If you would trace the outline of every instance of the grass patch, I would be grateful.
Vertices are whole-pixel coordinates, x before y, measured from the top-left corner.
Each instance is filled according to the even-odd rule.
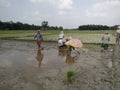
[[[76,74],[74,71],[70,70],[68,71],[67,72],[67,79],[70,84],[72,80],[72,76],[73,78]]]
[[[68,37],[70,36],[74,38],[78,38],[78,39],[82,40],[83,43],[101,43],[101,39],[102,35],[106,32],[106,30],[102,31],[104,30],[95,31],[91,31],[87,30],[88,31],[73,30],[68,30],[64,31],[64,34]],[[22,39],[23,40],[33,40],[34,35],[36,34],[36,30],[0,30],[0,39],[17,39],[15,40],[19,39],[18,40]],[[44,30],[46,31],[42,31],[42,34],[45,41],[56,41],[58,40],[58,36],[61,30]],[[109,31],[109,32],[111,36],[111,40],[110,42],[111,44],[115,42],[115,39],[113,35],[114,35],[115,31]]]

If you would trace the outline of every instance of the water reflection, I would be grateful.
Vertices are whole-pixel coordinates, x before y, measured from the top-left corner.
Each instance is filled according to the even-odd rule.
[[[64,57],[66,56],[66,48],[64,47],[60,47],[58,53],[59,56]]]
[[[112,61],[113,56],[113,52],[105,51],[101,53],[101,60],[100,61],[102,66],[109,70],[109,69],[113,67],[113,59]]]
[[[43,55],[44,57],[42,50],[40,49],[38,49],[37,52],[36,60],[38,61],[38,67],[40,67],[43,59]]]
[[[66,47],[61,47],[63,48],[59,48],[58,52],[59,50],[58,54],[59,56],[64,57],[65,57],[65,59],[66,63],[70,65],[76,62],[76,61],[79,57],[80,56],[80,52],[76,50],[68,51]]]
[[[71,55],[71,51],[69,52],[67,52],[66,57],[66,62],[67,64],[71,64],[75,63],[75,56],[73,56]]]

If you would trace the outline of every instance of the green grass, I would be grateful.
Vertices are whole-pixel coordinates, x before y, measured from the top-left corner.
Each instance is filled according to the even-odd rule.
[[[104,30],[95,31],[91,31],[87,30],[87,31],[71,30],[66,30],[65,32],[64,30],[64,33],[67,37],[71,36],[71,37],[80,39],[81,40],[85,43],[101,43],[101,39],[102,35],[106,32],[106,30],[102,31]],[[9,39],[24,40],[34,40],[33,38],[36,33],[36,30],[10,30],[12,31],[8,30],[0,30],[0,39]],[[44,30],[46,31],[42,31],[42,34],[45,41],[56,41],[58,40],[58,36],[61,30]],[[115,31],[109,31],[110,35],[111,35],[111,39],[110,43],[114,43],[115,41],[115,39],[113,35],[115,34]]]
[[[74,77],[76,73],[74,71],[70,70],[68,71],[67,72],[67,78],[68,82],[71,82],[72,78],[73,77]]]

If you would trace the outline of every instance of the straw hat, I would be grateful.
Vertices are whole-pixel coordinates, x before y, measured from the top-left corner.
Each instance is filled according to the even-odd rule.
[[[115,32],[120,33],[120,29]]]
[[[116,32],[119,33],[120,33],[120,26],[118,26],[118,28]]]
[[[120,29],[120,26],[118,26],[118,29]]]

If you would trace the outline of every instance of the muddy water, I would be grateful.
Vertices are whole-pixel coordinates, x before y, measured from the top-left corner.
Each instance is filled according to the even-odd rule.
[[[59,50],[57,46],[57,43],[53,42],[52,43],[48,42],[43,42],[42,44],[43,50],[38,49],[36,43],[37,42],[18,41],[0,40],[0,82],[0,90],[40,90],[41,87],[37,83],[34,77],[35,76],[39,73],[41,72],[41,70],[45,71],[49,69],[54,69],[54,68],[58,69],[62,67],[62,68],[72,64],[76,62],[75,61],[74,58],[70,55],[66,55],[66,53],[65,49]],[[23,84],[26,84],[27,81],[28,86]]]
[[[100,46],[90,45],[79,50],[80,54],[76,52],[72,52],[71,54],[67,53],[66,55],[66,49],[63,48],[58,50],[57,43],[53,42],[46,42],[42,43],[43,50],[38,50],[37,47],[36,42],[32,41],[33,42],[23,41],[0,40],[0,90],[120,90],[120,60],[120,56],[118,55],[120,52],[120,46],[111,47],[106,51],[101,52],[100,50]],[[76,74],[74,78],[73,76],[72,83],[70,84],[68,83],[66,78],[66,74],[69,70],[73,70]]]
[[[28,66],[30,66],[35,68],[42,67],[40,68],[49,67],[60,66],[61,68],[61,65],[64,66],[66,65],[66,54],[65,50],[61,50],[63,51],[58,50],[57,43],[50,43],[46,42],[45,44],[45,42],[42,44],[43,50],[38,50],[35,42],[29,42],[21,41],[23,42],[17,41],[0,41],[1,45],[0,43],[0,66],[3,67],[12,67],[14,66],[19,67],[23,67],[21,68]],[[41,66],[40,64],[41,62]]]

